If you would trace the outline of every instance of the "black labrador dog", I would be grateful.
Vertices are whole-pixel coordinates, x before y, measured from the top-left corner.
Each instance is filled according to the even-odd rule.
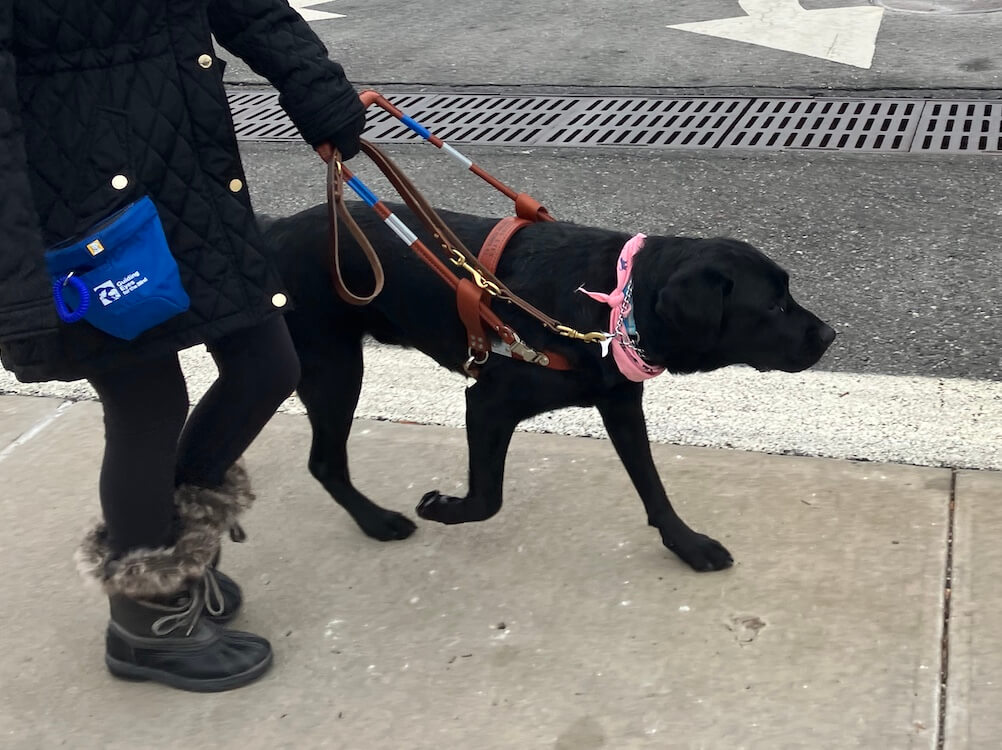
[[[370,537],[382,540],[407,538],[416,528],[407,517],[374,504],[350,483],[346,447],[363,376],[363,341],[367,334],[381,342],[417,348],[446,368],[461,373],[469,355],[453,292],[367,207],[357,202],[350,210],[379,253],[385,272],[385,288],[371,305],[356,308],[341,301],[330,282],[327,208],[321,205],[286,218],[262,222],[294,305],[286,316],[303,368],[298,393],[307,409],[313,435],[309,466],[312,474]],[[642,404],[643,385],[625,378],[599,345],[571,340],[551,333],[512,305],[495,300],[493,308],[530,346],[563,354],[574,367],[562,372],[493,354],[472,386],[466,390],[469,480],[467,497],[452,497],[432,490],[422,498],[416,512],[421,518],[447,524],[482,521],[495,515],[502,506],[502,481],[507,449],[517,424],[540,413],[570,406],[596,406],[613,444],[643,502],[649,524],[659,530],[664,545],[697,571],[719,570],[731,566],[732,557],[722,544],[690,528],[673,510],[652,459]],[[649,236],[634,261],[633,288],[636,327],[645,360],[674,373],[695,373],[741,363],[762,370],[801,371],[817,363],[836,336],[834,330],[790,296],[787,272],[754,247],[736,240]],[[608,331],[610,308],[576,291],[580,288],[607,293],[617,285],[617,261],[629,234],[559,222],[532,224],[516,234],[501,258],[497,274],[511,290],[558,320],[581,331]],[[371,275],[358,246],[346,231],[341,233],[342,264],[348,287],[359,292],[371,288]],[[442,211],[441,216],[469,248],[479,248],[497,219]],[[403,205],[387,204],[432,250],[439,247]]]

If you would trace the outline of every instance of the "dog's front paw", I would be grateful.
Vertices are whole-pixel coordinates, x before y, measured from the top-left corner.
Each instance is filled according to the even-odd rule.
[[[416,524],[403,514],[393,511],[380,508],[378,513],[371,513],[361,517],[357,517],[356,521],[366,535],[380,541],[402,540],[411,536],[417,528]]]
[[[677,555],[686,563],[696,571],[703,572],[722,570],[731,567],[733,563],[733,558],[727,549],[717,541],[703,534],[694,533],[683,540],[676,540],[671,542],[665,541],[665,546]]]
[[[416,512],[423,519],[445,524],[456,524],[481,521],[491,517],[496,511],[491,512],[486,510],[482,504],[471,498],[462,498],[444,495],[437,491],[432,491],[425,494],[417,505]]]

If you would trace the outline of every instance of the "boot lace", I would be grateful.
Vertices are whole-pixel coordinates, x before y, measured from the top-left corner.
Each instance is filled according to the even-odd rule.
[[[198,586],[194,586],[187,594],[187,601],[182,600],[176,609],[154,621],[150,630],[157,636],[166,636],[184,628],[184,636],[190,636],[197,625],[203,610],[203,606],[205,602],[204,593]]]
[[[205,609],[211,616],[218,617],[223,615],[225,608],[225,600],[213,567],[207,567],[204,575],[202,579],[203,589],[202,593],[204,601]]]

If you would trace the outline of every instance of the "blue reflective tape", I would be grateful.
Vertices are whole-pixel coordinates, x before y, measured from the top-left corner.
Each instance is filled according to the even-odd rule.
[[[373,207],[379,202],[379,198],[356,176],[352,176],[346,183],[368,206]]]
[[[426,128],[408,116],[404,115],[400,119],[406,126],[426,140],[430,138],[431,134]]]

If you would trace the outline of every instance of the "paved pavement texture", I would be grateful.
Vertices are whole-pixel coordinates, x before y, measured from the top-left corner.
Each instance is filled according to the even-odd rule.
[[[816,369],[795,376],[733,368],[705,375],[654,380],[644,395],[655,459],[677,507],[691,524],[725,542],[738,561],[732,570],[698,576],[661,548],[595,414],[574,408],[528,421],[512,443],[505,510],[486,524],[446,528],[423,523],[410,541],[382,545],[363,536],[304,468],[310,432],[299,401],[290,399],[247,455],[261,500],[248,519],[249,543],[227,546],[224,567],[244,585],[248,606],[236,624],[272,638],[277,664],[265,681],[229,695],[197,696],[111,680],[101,664],[104,605],[78,582],[70,553],[98,507],[95,494],[102,444],[100,409],[86,383],[21,384],[0,371],[1,564],[9,574],[0,616],[0,747],[25,748],[239,747],[628,749],[635,748],[931,748],[994,750],[999,747],[1002,653],[997,634],[1002,436],[1000,156],[519,147],[463,148],[492,172],[538,197],[562,219],[648,233],[733,236],[753,242],[789,269],[795,296],[835,325],[841,336]],[[669,3],[544,0],[489,3],[293,0],[356,84],[388,92],[890,97],[901,100],[997,98],[1002,76],[1002,13],[883,13],[868,67],[783,50],[800,11],[841,9],[855,0],[685,0]],[[351,447],[356,482],[384,505],[408,513],[425,490],[463,488],[466,459],[460,379],[417,354],[372,344]],[[282,216],[323,200],[323,171],[306,145],[243,142],[248,187],[257,210]],[[510,207],[423,145],[390,149],[439,207],[503,215]],[[758,44],[709,37],[669,27],[744,15],[758,25]],[[198,348],[181,353],[194,401],[215,376],[211,360]],[[224,50],[226,84],[240,90],[267,84]],[[939,1],[882,4],[954,11],[991,4]],[[814,46],[826,31],[815,25],[794,40]],[[385,193],[372,168],[352,162],[366,180]]]
[[[723,573],[695,574],[661,547],[611,446],[604,440],[519,433],[509,457],[504,511],[486,524],[452,527],[423,524],[409,541],[381,544],[364,537],[304,469],[310,429],[304,416],[278,415],[246,456],[260,501],[247,516],[248,543],[224,551],[225,569],[245,586],[246,606],[235,625],[269,636],[276,649],[276,667],[262,682],[227,695],[193,695],[111,679],[101,664],[105,604],[77,579],[70,552],[98,507],[94,493],[102,448],[101,408],[95,403],[10,396],[0,398],[0,472],[4,485],[0,564],[7,573],[0,666],[0,739],[11,748],[243,747],[432,748],[936,748],[942,730],[949,747],[997,747],[996,581],[1002,572],[991,534],[1002,474],[657,445],[654,458],[683,518],[730,547],[737,565]],[[387,506],[408,513],[424,490],[464,486],[465,436],[458,429],[359,420],[350,443],[353,476],[360,487]],[[951,560],[954,583],[947,619],[944,592]],[[944,623],[948,627],[947,662],[942,657]],[[958,517],[951,546],[951,513]]]

